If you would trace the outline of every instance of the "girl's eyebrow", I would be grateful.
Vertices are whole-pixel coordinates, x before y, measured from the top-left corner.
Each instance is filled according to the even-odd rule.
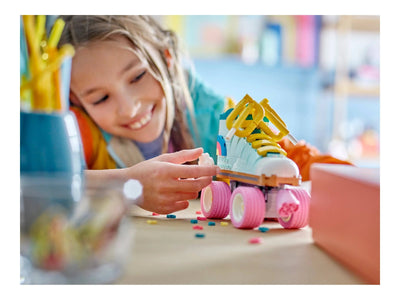
[[[136,66],[140,62],[139,59],[136,58],[131,61],[120,71],[119,75],[123,75],[124,73],[128,71],[132,68]]]
[[[134,67],[140,62],[139,59],[134,59],[128,63],[119,73],[118,76],[121,76],[128,71]],[[81,97],[84,97],[89,95],[101,89],[102,88],[93,87],[95,88],[91,88],[81,93]]]

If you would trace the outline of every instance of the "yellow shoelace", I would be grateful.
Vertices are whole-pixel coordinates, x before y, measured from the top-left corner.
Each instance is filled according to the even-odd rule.
[[[285,136],[289,134],[285,124],[279,116],[269,105],[267,98],[258,103],[247,94],[236,106],[227,118],[226,123],[228,129],[230,130],[226,137],[229,140],[234,134],[240,137],[245,137],[260,156],[265,156],[269,153],[280,153],[286,156],[286,153],[277,142],[281,140]],[[269,120],[279,131],[278,133],[273,132],[262,118],[267,117]],[[248,116],[252,116],[252,120],[248,120]]]

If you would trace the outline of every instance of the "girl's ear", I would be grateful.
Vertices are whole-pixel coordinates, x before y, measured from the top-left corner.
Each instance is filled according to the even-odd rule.
[[[82,107],[82,106],[78,98],[73,91],[70,90],[69,98],[70,102],[76,106],[81,107]]]
[[[169,50],[170,49],[165,49],[164,51],[164,55],[167,63],[167,67],[170,68],[172,66],[173,62],[173,58]]]

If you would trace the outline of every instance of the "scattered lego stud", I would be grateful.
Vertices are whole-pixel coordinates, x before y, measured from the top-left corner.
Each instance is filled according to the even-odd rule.
[[[251,238],[249,241],[250,244],[260,244],[262,241],[263,240],[259,237],[253,237],[255,238]]]
[[[196,219],[192,219],[189,221],[193,224],[197,224],[198,222],[198,220]]]
[[[204,221],[206,221],[208,219],[204,217],[199,217],[201,216],[197,217],[197,220]]]
[[[153,211],[152,216],[159,216],[159,214],[154,212]]]
[[[155,220],[147,220],[147,223],[150,224],[157,224],[157,221]]]
[[[228,226],[228,222],[225,222],[223,221],[219,223],[221,224],[219,225],[224,226]]]
[[[203,226],[198,225],[194,225],[192,228],[195,230],[203,230]]]
[[[196,214],[202,214],[202,212],[200,211],[196,211]]]
[[[177,215],[172,214],[169,214],[165,217],[170,218],[174,218],[175,220],[176,216]]]
[[[209,223],[208,221],[208,226],[215,226],[215,222],[210,221]]]
[[[260,227],[257,229],[261,232],[265,232],[269,231],[269,228],[267,227]]]
[[[205,234],[201,233],[196,233],[195,236],[197,238],[204,238],[205,236]]]

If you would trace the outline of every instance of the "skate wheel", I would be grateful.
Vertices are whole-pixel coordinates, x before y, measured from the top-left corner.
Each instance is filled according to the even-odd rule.
[[[238,187],[232,194],[230,204],[230,215],[232,224],[237,228],[254,228],[259,226],[263,222],[265,214],[265,201],[263,193],[259,189],[252,187]]]
[[[201,203],[201,209],[204,216],[208,218],[225,218],[229,213],[229,201],[231,194],[230,187],[225,182],[219,181],[214,181],[202,190],[200,199]]]
[[[308,223],[309,205],[310,201],[310,197],[309,193],[305,190],[301,188],[295,187],[292,187],[283,189],[278,192],[277,197],[287,197],[286,193],[291,193],[299,202],[299,206],[297,210],[291,214],[286,217],[279,217],[278,220],[281,225],[285,228],[290,229],[295,229],[305,227]]]

